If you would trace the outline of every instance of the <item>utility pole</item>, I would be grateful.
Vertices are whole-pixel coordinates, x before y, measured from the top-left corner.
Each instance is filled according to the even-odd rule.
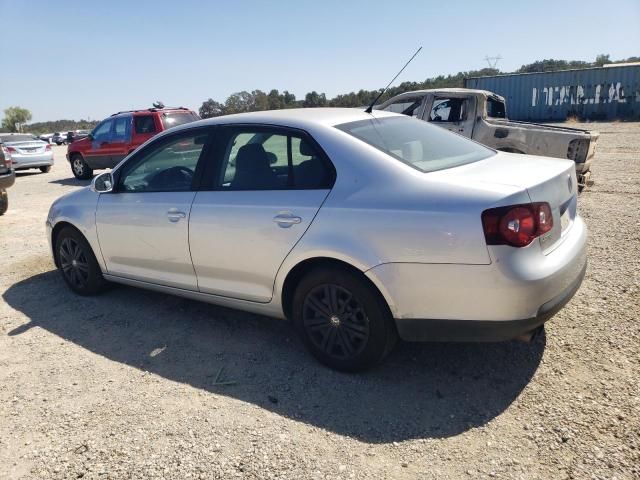
[[[502,58],[500,54],[496,55],[498,56],[489,57],[487,54],[484,59],[487,63],[489,67],[493,69],[497,69],[497,65],[498,63]]]

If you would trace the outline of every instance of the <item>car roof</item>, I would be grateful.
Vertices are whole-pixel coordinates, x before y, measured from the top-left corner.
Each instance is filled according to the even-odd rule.
[[[359,108],[299,108],[295,109],[287,109],[241,113],[211,118],[189,123],[175,128],[190,128],[196,126],[227,124],[253,124],[276,125],[305,129],[315,126],[332,126],[362,120],[369,120],[376,118],[402,116],[396,113],[375,110],[370,114]]]
[[[112,114],[109,118],[115,117],[127,114],[136,115],[158,113],[170,113],[181,112],[190,113],[193,111],[185,107],[166,107],[161,109],[160,108],[156,108],[142,109],[136,110],[122,111]]]

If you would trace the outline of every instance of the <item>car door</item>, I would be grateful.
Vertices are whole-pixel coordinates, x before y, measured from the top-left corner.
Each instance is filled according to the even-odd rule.
[[[190,210],[195,194],[195,185],[209,141],[209,129],[192,129],[160,138],[135,154],[115,172],[116,186],[113,192],[100,195],[96,213],[96,224],[102,254],[109,274],[126,278],[190,290],[197,290],[197,283],[189,251],[188,230]]]
[[[204,173],[203,188],[197,193],[192,206],[189,227],[190,248],[200,292],[258,302],[269,302],[272,297],[275,276],[284,259],[304,234],[332,187],[335,175],[332,165],[317,144],[305,132],[272,127],[219,127],[214,155],[216,161],[212,170]]]
[[[90,147],[85,153],[85,160],[90,167],[97,169],[108,168],[110,165],[111,153],[109,149],[109,143],[111,139],[113,124],[113,119],[109,118],[98,124],[91,134],[91,142]]]
[[[475,120],[475,97],[466,95],[443,95],[439,94],[432,97],[431,101],[427,105],[424,111],[423,119],[454,132],[470,138],[472,137]]]

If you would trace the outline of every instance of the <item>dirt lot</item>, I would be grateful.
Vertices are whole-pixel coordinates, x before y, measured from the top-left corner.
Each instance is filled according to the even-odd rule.
[[[344,375],[325,369],[313,361],[284,322],[126,287],[118,287],[98,298],[73,296],[54,270],[44,233],[45,215],[53,199],[86,183],[73,180],[62,148],[56,147],[56,164],[50,174],[22,173],[10,191],[10,211],[0,219],[0,465],[0,478],[406,478],[639,479],[640,467],[640,124],[597,124],[602,133],[594,168],[596,186],[580,197],[580,209],[590,228],[589,270],[579,295],[547,325],[546,334],[534,343],[400,345],[384,365],[363,375]]]

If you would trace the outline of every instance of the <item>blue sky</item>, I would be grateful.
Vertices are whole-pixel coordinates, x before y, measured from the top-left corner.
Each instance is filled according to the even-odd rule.
[[[542,58],[593,60],[598,53],[609,53],[613,59],[640,54],[640,0],[596,1],[432,1],[286,1],[164,1],[110,0],[101,2],[0,0],[0,110],[15,104],[32,110],[34,121],[87,118],[98,119],[119,110],[148,107],[157,98],[170,105],[198,108],[209,96],[222,102],[229,94],[243,90],[289,90],[299,98],[312,89],[330,96],[363,88],[372,89],[384,86],[420,44],[424,50],[397,81],[413,80],[485,67],[484,55],[502,55],[499,67],[506,71]]]

